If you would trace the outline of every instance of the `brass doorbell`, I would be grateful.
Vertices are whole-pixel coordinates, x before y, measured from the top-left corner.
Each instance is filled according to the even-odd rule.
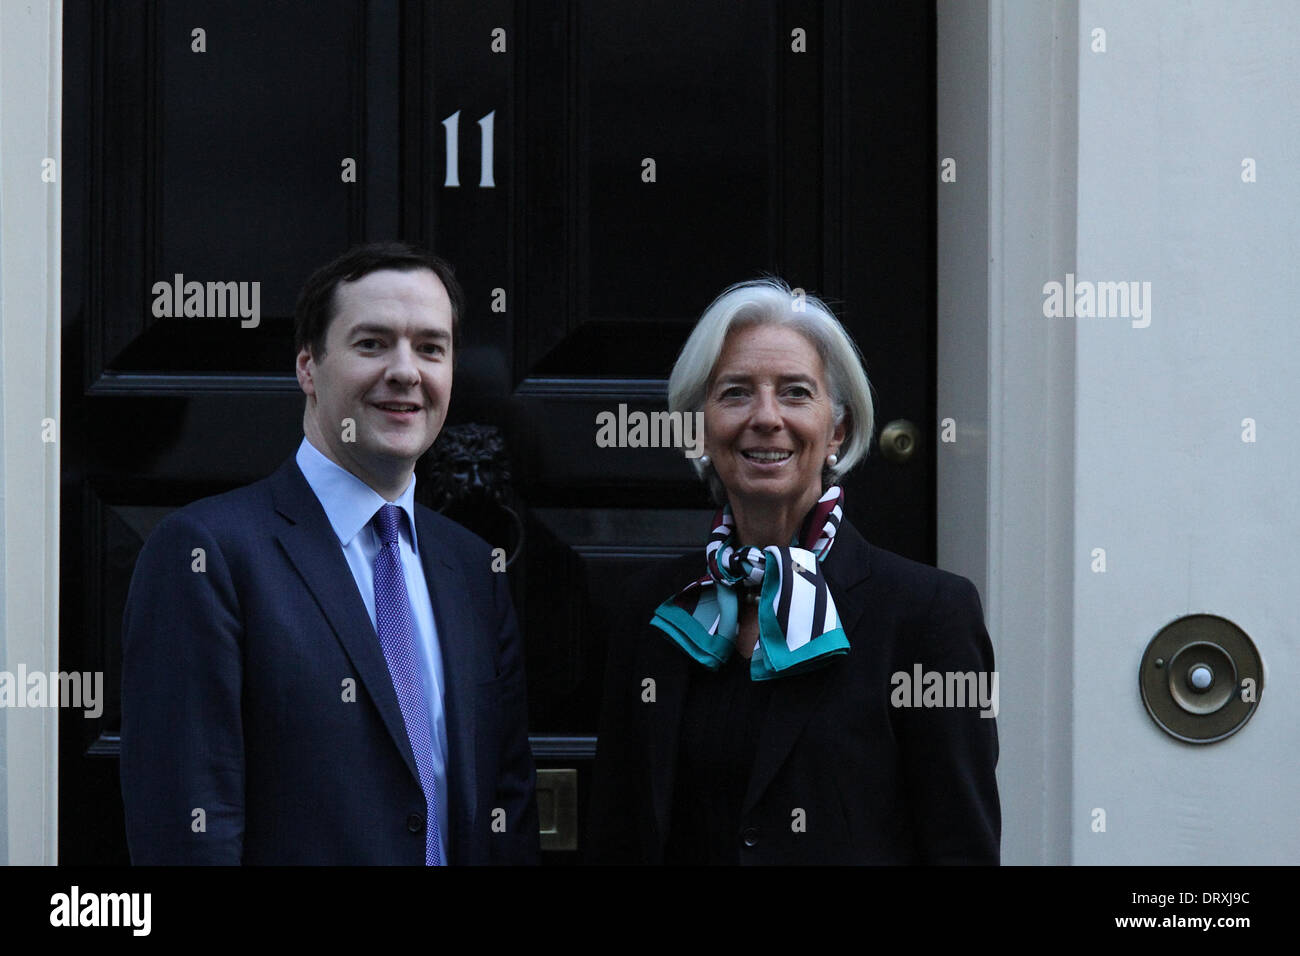
[[[1263,665],[1257,649],[1245,632],[1225,618],[1206,613],[1182,617],[1161,629],[1150,642],[1143,657],[1139,677],[1140,692],[1147,711],[1158,726],[1168,734],[1189,743],[1212,743],[1230,737],[1249,720],[1257,708],[1263,689]]]

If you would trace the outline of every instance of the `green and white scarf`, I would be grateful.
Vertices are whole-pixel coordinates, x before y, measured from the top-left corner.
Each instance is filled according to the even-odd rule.
[[[850,649],[833,600],[819,566],[828,554],[842,518],[843,490],[834,485],[816,502],[789,546],[761,548],[737,544],[729,505],[717,513],[706,551],[707,573],[661,604],[650,621],[695,660],[715,672],[735,653],[741,587],[762,587],[758,603],[759,637],[750,662],[750,679],[761,680],[790,676],[822,666]]]

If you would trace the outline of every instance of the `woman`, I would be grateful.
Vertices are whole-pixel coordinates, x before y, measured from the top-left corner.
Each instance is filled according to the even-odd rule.
[[[755,280],[730,287],[705,311],[675,364],[669,384],[670,410],[703,413],[705,444],[695,467],[721,506],[705,548],[639,577],[626,624],[610,634],[609,665],[590,810],[588,859],[598,862],[707,863],[998,863],[1000,811],[994,771],[998,750],[995,722],[978,705],[917,707],[897,689],[917,672],[993,674],[992,652],[976,590],[968,580],[872,547],[844,518],[839,478],[865,456],[874,429],[870,387],[854,344],[825,306],[774,280]]]

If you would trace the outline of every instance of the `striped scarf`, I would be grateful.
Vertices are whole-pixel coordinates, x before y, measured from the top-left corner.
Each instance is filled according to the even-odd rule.
[[[818,566],[830,550],[842,517],[842,489],[834,485],[815,503],[789,547],[743,547],[734,542],[734,522],[728,506],[718,512],[705,553],[708,573],[659,605],[651,622],[695,660],[715,672],[733,655],[738,633],[739,589],[745,585],[762,587],[758,604],[759,638],[750,661],[751,680],[763,680],[794,675],[829,663],[832,657],[847,653],[849,646],[832,597]]]

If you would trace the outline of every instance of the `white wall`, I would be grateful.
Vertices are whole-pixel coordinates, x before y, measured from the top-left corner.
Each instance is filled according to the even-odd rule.
[[[58,670],[58,531],[59,443],[42,443],[42,419],[58,419],[60,323],[59,292],[60,232],[60,183],[42,183],[42,158],[58,159],[61,106],[61,4],[56,0],[31,0],[25,3],[0,3],[0,561],[0,671]],[[0,709],[0,864],[51,864],[57,861],[57,709]]]
[[[1300,661],[1297,477],[1300,473],[1300,334],[1295,305],[1300,299],[1300,114],[1300,7],[1290,0],[1186,4],[1083,1],[1079,11],[1078,277],[1151,281],[1151,325],[1143,329],[1119,319],[1078,320],[1075,614],[1075,860],[1084,863],[1300,863],[1300,827],[1294,795],[1300,782],[1300,697],[1291,691]],[[1266,686],[1258,712],[1241,732],[1221,743],[1201,747],[1174,742],[1150,723],[1133,688],[1141,654],[1150,635],[1174,618],[1199,611],[1227,616],[1251,635],[1266,663]],[[1082,810],[1112,806],[1107,834],[1092,834]],[[1085,557],[1092,547],[1106,547],[1107,573],[1093,574]],[[1091,53],[1088,44],[1094,28],[1106,29],[1107,53]],[[1259,181],[1243,184],[1241,162],[1254,157]],[[1243,443],[1241,421],[1257,421],[1257,442]]]
[[[1004,860],[1010,863],[1300,863],[1300,822],[1294,814],[1300,701],[1287,690],[1300,663],[1297,475],[1300,471],[1298,280],[1300,46],[1300,8],[1290,2],[1179,2],[946,0],[939,3],[939,152],[974,174],[939,186],[939,412],[965,422],[955,445],[939,445],[939,563],[972,576],[983,594],[1000,670]],[[1184,745],[1159,731],[1146,714],[1137,691],[1138,663],[1149,639],[1167,622],[1195,611],[1221,614],[1246,629],[1265,658],[1266,684],[1259,711],[1239,734],[1215,745]],[[1042,285],[1069,273],[1081,280],[1151,282],[1151,323],[1140,329],[1128,318],[1044,318]],[[1241,161],[1254,157],[1259,181],[1242,183]],[[1256,420],[1259,441],[1243,444],[1241,421]],[[1093,571],[1092,549],[1105,548],[1106,572]],[[1106,30],[1106,52],[1092,51],[1096,27]],[[1092,828],[1094,807],[1106,811],[1105,833]]]

